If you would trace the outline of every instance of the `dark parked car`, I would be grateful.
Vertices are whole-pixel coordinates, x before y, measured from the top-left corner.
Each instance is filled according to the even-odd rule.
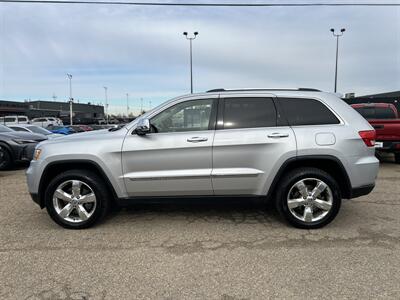
[[[10,167],[17,162],[28,161],[32,160],[34,151],[36,144],[48,138],[44,135],[25,132],[18,132],[14,131],[6,126],[0,124],[0,170],[6,169]]]

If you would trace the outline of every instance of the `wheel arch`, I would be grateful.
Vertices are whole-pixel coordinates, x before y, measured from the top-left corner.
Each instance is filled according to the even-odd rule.
[[[320,169],[326,172],[332,176],[337,182],[340,188],[342,198],[348,199],[352,198],[352,188],[350,180],[347,172],[341,161],[337,158],[333,156],[329,155],[309,155],[305,156],[300,156],[291,158],[285,161],[280,168],[277,173],[270,187],[267,195],[267,199],[271,199],[274,195],[280,181],[285,175],[288,172],[294,169],[302,167],[312,167]]]
[[[39,183],[39,188],[38,192],[39,198],[39,204],[41,208],[44,208],[45,195],[44,194],[47,186],[54,177],[62,172],[75,169],[86,170],[92,171],[96,174],[103,180],[113,197],[114,201],[118,198],[115,190],[112,184],[101,167],[95,162],[90,160],[78,160],[70,160],[56,161],[48,164],[44,170],[42,174],[41,179]]]

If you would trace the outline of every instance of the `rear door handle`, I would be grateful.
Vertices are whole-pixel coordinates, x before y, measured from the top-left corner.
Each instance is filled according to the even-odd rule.
[[[281,133],[275,132],[276,133],[269,134],[268,137],[271,138],[282,138],[289,137],[289,134],[285,133]]]
[[[208,140],[208,138],[204,137],[190,137],[192,138],[188,138],[187,141],[188,142],[196,143],[200,142],[204,142]]]

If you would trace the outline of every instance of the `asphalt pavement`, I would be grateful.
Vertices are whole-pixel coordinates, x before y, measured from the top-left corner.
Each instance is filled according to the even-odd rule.
[[[139,205],[114,213],[98,226],[87,230],[74,231],[61,228],[48,217],[46,210],[42,210],[29,198],[23,169],[0,173],[0,299],[219,299],[224,300],[280,298],[303,299],[320,298],[327,299],[349,298],[358,299],[400,299],[400,166],[388,161],[381,165],[377,186],[370,195],[344,202],[337,218],[325,228],[311,231],[295,229],[282,222],[273,210],[264,208],[257,204],[244,202],[204,203],[183,202],[163,204]]]

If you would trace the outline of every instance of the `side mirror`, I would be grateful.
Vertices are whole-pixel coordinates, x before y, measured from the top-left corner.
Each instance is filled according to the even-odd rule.
[[[150,132],[150,120],[146,118],[142,119],[140,119],[136,128],[135,131],[138,135],[144,135]]]

